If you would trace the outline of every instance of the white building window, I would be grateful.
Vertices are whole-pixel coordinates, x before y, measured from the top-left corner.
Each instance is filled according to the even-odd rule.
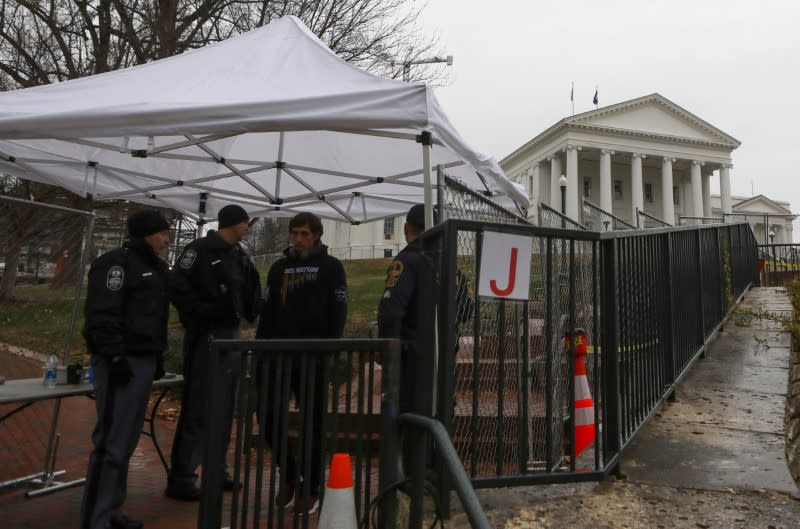
[[[383,231],[385,240],[391,240],[394,238],[395,230],[395,218],[388,218],[384,220],[384,226]]]
[[[653,187],[652,183],[645,183],[644,186],[644,193],[646,202],[651,203],[653,203]]]
[[[592,194],[591,182],[591,178],[589,177],[584,177],[583,182],[583,194],[585,198],[591,198]]]
[[[680,205],[680,192],[679,187],[675,186],[674,188],[673,186],[673,204],[677,206],[678,205]]]
[[[623,198],[622,181],[620,180],[615,180],[614,183],[614,198],[617,200],[622,200]]]

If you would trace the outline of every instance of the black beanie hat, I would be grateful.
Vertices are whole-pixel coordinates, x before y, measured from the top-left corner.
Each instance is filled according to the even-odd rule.
[[[128,217],[127,224],[128,233],[131,238],[142,238],[170,228],[170,224],[160,212],[152,209],[136,211]]]
[[[424,204],[416,204],[410,208],[407,214],[406,223],[421,230],[425,230],[425,215]],[[433,223],[438,224],[438,205],[433,205]]]
[[[249,220],[249,216],[245,210],[241,206],[230,204],[221,209],[218,214],[218,228],[224,228],[242,223]]]

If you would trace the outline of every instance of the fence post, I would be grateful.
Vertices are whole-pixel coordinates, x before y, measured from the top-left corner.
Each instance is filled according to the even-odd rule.
[[[222,526],[222,514],[223,492],[222,487],[224,466],[220,463],[225,460],[226,444],[224,437],[224,404],[223,399],[210,399],[210,406],[204,451],[202,459],[201,500],[198,515],[198,529],[217,529]],[[210,345],[209,364],[209,394],[216,395],[222,395],[226,390],[231,361],[230,351],[213,340]]]
[[[674,271],[672,266],[673,244],[672,232],[664,234],[663,247],[665,264],[664,284],[665,302],[662,335],[664,342],[664,361],[665,377],[669,386],[674,385],[676,377],[675,362],[675,339],[674,335],[675,331],[674,320],[675,297],[674,286]],[[670,390],[670,400],[674,395],[673,390]]]
[[[618,293],[617,274],[618,268],[617,249],[618,245],[616,237],[601,241],[601,259],[602,263],[601,278],[602,334],[602,353],[603,357],[602,366],[605,383],[602,387],[605,410],[604,417],[604,436],[605,462],[609,460],[620,451],[622,445],[621,428],[621,414],[619,368],[619,345],[617,303]]]
[[[705,327],[704,292],[703,270],[704,264],[701,232],[703,231],[699,228],[696,228],[696,244],[698,268],[697,273],[698,288],[697,289],[697,302],[699,309],[699,316],[698,320],[699,324],[699,343],[701,348],[704,347],[705,341]]]
[[[446,222],[440,241],[441,252],[439,269],[441,273],[439,277],[440,297],[437,308],[439,348],[438,404],[436,408],[439,419],[451,437],[453,433],[453,417],[455,397],[455,356],[458,349],[456,326],[460,324],[458,317],[459,309],[456,298],[457,294],[455,281],[458,273],[456,263],[458,235],[458,230],[454,229],[451,222]],[[451,479],[442,459],[437,457],[437,469],[440,480],[438,485],[441,511],[443,519],[450,519],[450,501]],[[437,174],[442,181],[442,166],[437,166]],[[443,210],[440,206],[440,215]]]
[[[389,346],[388,350],[382,355],[381,390],[381,434],[379,468],[379,488],[381,492],[386,491],[399,480],[398,458],[401,453],[398,430],[399,400],[400,366],[400,340],[395,340]],[[395,491],[387,492],[380,501],[379,509],[378,524],[379,529],[392,529],[396,528],[397,508],[397,497]]]

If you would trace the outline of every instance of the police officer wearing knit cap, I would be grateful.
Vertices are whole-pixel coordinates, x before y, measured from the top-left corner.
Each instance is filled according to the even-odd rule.
[[[231,389],[224,395],[209,395],[207,390],[210,356],[209,344],[212,339],[238,339],[241,320],[255,321],[260,298],[260,278],[255,267],[238,243],[249,233],[250,226],[248,213],[239,205],[227,205],[218,212],[218,230],[210,230],[207,235],[188,244],[179,258],[171,274],[170,299],[177,308],[185,330],[183,345],[183,365],[184,387],[181,412],[178,422],[172,449],[170,470],[165,494],[173,499],[192,501],[199,500],[200,496],[196,472],[201,462],[203,441],[207,424],[207,412],[210,408],[209,398],[223,398],[226,415],[226,440],[230,440],[236,389],[238,378],[238,361],[234,357]],[[223,487],[231,491],[236,485],[226,469]]]
[[[127,223],[129,238],[122,247],[102,255],[92,263],[89,273],[83,333],[91,356],[96,399],[97,421],[92,437],[94,448],[90,456],[81,511],[81,529],[140,529],[143,523],[123,515],[120,509],[126,495],[128,463],[141,433],[153,380],[163,377],[162,354],[167,345],[168,297],[168,266],[160,257],[170,242],[169,223],[157,210],[144,210],[131,214]]]
[[[425,231],[424,204],[416,204],[408,211],[404,228],[404,234],[408,244],[394,259],[387,270],[384,292],[378,307],[378,330],[380,338],[402,338],[404,343],[401,359],[400,412],[410,410],[414,376],[412,358],[415,354],[414,343],[417,333],[417,317],[418,277],[422,255],[418,237]],[[461,270],[457,269],[455,278],[457,311],[455,324],[463,323],[471,317],[474,297],[470,281]],[[434,224],[437,220],[438,211],[434,209]]]
[[[423,256],[419,237],[425,230],[424,205],[418,204],[411,207],[407,214],[404,230],[407,246],[399,252],[387,270],[384,292],[378,307],[378,330],[380,338],[401,338],[402,342],[400,374],[399,413],[412,411],[412,397],[414,388],[417,327],[417,312],[419,291],[418,284]],[[471,317],[474,297],[469,279],[461,270],[457,268],[455,280],[456,288],[456,343],[453,350],[458,350],[458,324],[466,321]],[[429,450],[426,465],[430,470],[434,465],[432,457],[433,451]],[[404,448],[401,458],[407,464],[410,459],[410,452]],[[434,223],[437,223],[438,211],[434,209]]]

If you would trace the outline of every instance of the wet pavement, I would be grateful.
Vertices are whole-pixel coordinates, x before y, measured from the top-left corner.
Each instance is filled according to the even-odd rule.
[[[790,336],[779,323],[746,316],[752,308],[780,314],[791,314],[791,305],[783,288],[765,288],[748,291],[738,315],[731,318],[707,351],[676,388],[675,401],[665,404],[639,433],[626,450],[620,465],[625,479],[610,478],[607,482],[481,490],[477,493],[494,528],[563,528],[580,529],[613,528],[643,529],[674,528],[678,529],[735,528],[788,529],[800,527],[800,496],[787,468],[784,455],[783,415],[788,377]],[[464,514],[456,515],[450,525],[467,527]]]

